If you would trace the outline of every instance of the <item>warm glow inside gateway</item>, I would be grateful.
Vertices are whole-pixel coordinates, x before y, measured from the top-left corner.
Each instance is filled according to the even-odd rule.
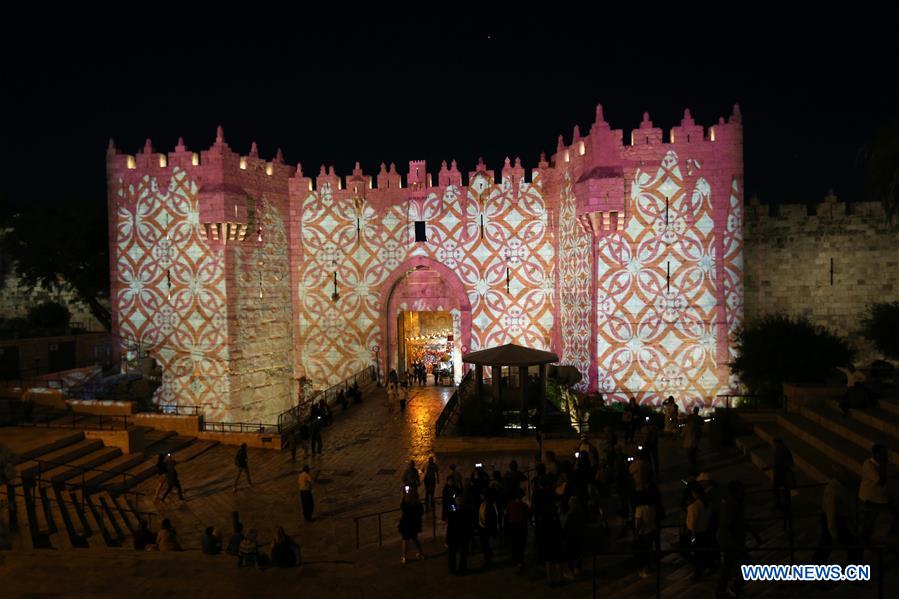
[[[432,374],[435,369],[453,372],[453,350],[456,343],[453,333],[453,322],[451,314],[446,311],[402,311],[398,317],[398,336],[401,340],[399,364],[404,371],[411,372],[412,363],[424,363],[428,374]]]

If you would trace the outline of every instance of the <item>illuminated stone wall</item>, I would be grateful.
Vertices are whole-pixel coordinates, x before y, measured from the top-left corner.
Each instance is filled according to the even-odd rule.
[[[870,303],[899,301],[899,230],[890,227],[881,204],[873,202],[844,203],[831,195],[815,205],[789,204],[774,206],[762,205],[756,199],[747,205],[745,262],[746,266],[746,287],[745,296],[747,317],[754,318],[779,312],[794,316],[805,316],[843,336],[847,336],[860,351],[858,358],[863,363],[879,357],[871,346],[859,334],[860,323]]]
[[[527,172],[517,158],[495,172],[480,163],[464,175],[453,162],[429,174],[424,161],[411,161],[406,176],[383,164],[376,175],[366,175],[358,165],[346,178],[323,166],[315,178],[283,163],[280,153],[271,161],[260,160],[255,144],[245,157],[230,151],[220,130],[211,149],[194,154],[180,142],[172,153],[156,153],[150,143],[134,157],[110,148],[108,155],[113,325],[123,353],[138,345],[160,359],[165,375],[158,403],[202,405],[208,420],[272,422],[296,398],[296,379],[305,376],[318,388],[334,384],[372,364],[377,356],[382,373],[398,365],[401,355],[397,316],[404,310],[446,310],[452,317],[456,379],[462,376],[461,354],[510,342],[553,351],[584,374],[581,389],[599,389],[615,400],[633,395],[650,404],[671,393],[685,405],[708,402],[729,386],[727,364],[742,316],[742,135],[738,111],[709,129],[695,124],[688,112],[666,141],[647,116],[624,145],[622,131],[611,129],[600,110],[586,137],[576,127],[570,145],[560,139],[555,153]],[[416,225],[425,227],[426,240],[416,240]]]

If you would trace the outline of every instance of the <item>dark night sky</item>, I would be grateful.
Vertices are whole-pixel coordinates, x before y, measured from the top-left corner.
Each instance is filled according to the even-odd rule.
[[[739,101],[744,117],[747,198],[757,192],[764,202],[816,202],[832,187],[844,200],[864,197],[856,159],[859,147],[886,121],[899,115],[897,29],[899,13],[895,7],[793,8],[784,2],[760,10],[754,3],[678,4],[669,12],[627,2],[602,5],[592,14],[572,3],[549,3],[566,11],[552,19],[512,2],[513,12],[479,11],[447,3],[420,3],[401,15],[379,7],[366,13],[348,7],[330,14],[286,13],[271,3],[251,3],[242,13],[229,15],[220,3],[211,17],[185,13],[181,7],[145,3],[146,12],[121,13],[121,3],[101,18],[82,6],[68,14],[49,7],[5,19],[0,34],[3,56],[2,178],[0,193],[18,203],[60,199],[105,204],[104,150],[110,136],[123,151],[136,152],[150,136],[158,150],[170,151],[180,134],[193,150],[207,149],[220,122],[232,149],[245,154],[254,139],[267,159],[281,146],[289,163],[303,162],[306,173],[315,173],[323,161],[346,175],[356,159],[371,173],[381,161],[395,161],[403,173],[408,159],[426,158],[435,172],[441,159],[456,159],[465,171],[481,156],[498,169],[504,157],[520,155],[526,167],[534,166],[540,151],[552,152],[559,132],[569,141],[574,123],[586,131],[598,101],[614,128],[636,128],[645,109],[663,129],[678,123],[688,105],[698,123],[710,125]]]

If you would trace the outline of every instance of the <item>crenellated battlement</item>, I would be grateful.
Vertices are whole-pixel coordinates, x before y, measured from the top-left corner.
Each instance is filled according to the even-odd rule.
[[[831,192],[818,204],[762,204],[757,196],[752,197],[745,207],[745,226],[748,232],[755,231],[762,232],[770,230],[823,228],[834,229],[864,226],[886,231],[888,227],[884,209],[881,203],[869,201],[851,202],[842,202]]]

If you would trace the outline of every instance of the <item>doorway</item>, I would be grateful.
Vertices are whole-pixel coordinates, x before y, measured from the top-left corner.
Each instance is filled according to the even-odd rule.
[[[400,374],[407,373],[416,385],[422,380],[426,385],[443,384],[451,384],[454,379],[456,350],[459,341],[455,339],[452,314],[448,311],[439,310],[427,311],[403,310],[397,315],[398,349],[398,370]]]

